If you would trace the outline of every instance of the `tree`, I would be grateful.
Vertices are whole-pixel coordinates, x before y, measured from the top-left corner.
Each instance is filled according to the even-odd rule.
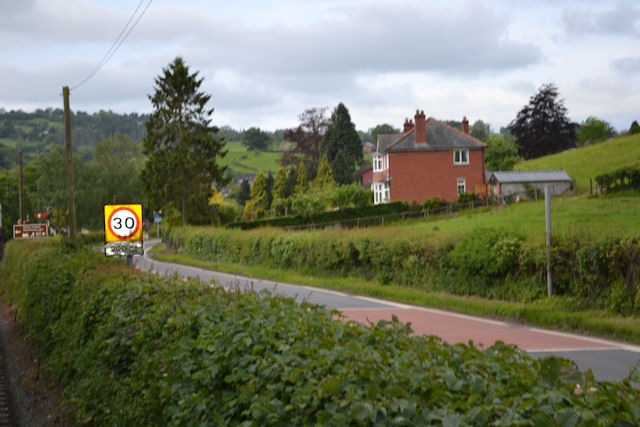
[[[385,134],[399,134],[401,131],[389,124],[385,123],[384,124],[380,124],[368,130],[371,136],[371,141],[373,144],[377,144],[378,135]]]
[[[492,171],[503,171],[512,170],[517,161],[518,148],[515,143],[506,140],[504,135],[500,134],[491,134],[487,140],[487,146],[485,150],[485,164],[486,168]]]
[[[321,192],[328,191],[334,188],[336,184],[332,170],[327,157],[325,154],[322,159],[318,168],[318,172],[316,177],[313,182],[313,187],[316,192]]]
[[[213,183],[224,184],[224,174],[226,167],[219,164],[217,160],[225,156],[224,141],[214,136],[218,129],[210,124],[213,110],[206,108],[211,96],[199,91],[204,78],[198,78],[198,72],[191,73],[181,57],[177,57],[169,66],[163,69],[163,74],[155,78],[155,93],[150,97],[154,110],[146,123],[147,134],[144,140],[144,151],[148,158],[141,175],[145,191],[154,207],[174,207],[180,211],[183,225],[187,225],[189,214],[200,215],[205,211],[212,193]]]
[[[284,166],[300,162],[300,156],[302,156],[302,160],[310,165],[315,170],[318,166],[320,158],[320,146],[329,121],[325,118],[326,108],[309,108],[299,115],[300,125],[296,128],[285,130],[284,136],[284,140],[294,143],[294,147],[282,156],[281,163]]]
[[[539,91],[530,98],[529,104],[522,109],[510,126],[512,134],[516,137],[519,155],[527,159],[535,158],[565,150],[575,146],[576,136],[576,125],[567,118],[567,110],[564,106],[562,100],[558,100],[558,90],[554,84],[546,84],[541,87]]]
[[[634,120],[631,125],[629,130],[628,134],[633,135],[631,134],[636,134],[640,133],[640,125],[639,125],[637,120]]]
[[[271,135],[270,134],[255,127],[252,127],[244,132],[241,143],[245,146],[250,150],[263,151],[267,150],[272,141]]]
[[[356,166],[362,162],[363,157],[362,144],[351,118],[347,108],[340,102],[333,112],[328,126],[323,138],[321,146],[321,152],[323,156],[327,156],[328,160],[334,171],[336,171],[341,168],[339,176],[334,172],[340,184],[345,184],[353,182],[355,178],[354,175]],[[340,164],[335,164],[341,150],[346,159],[340,159]]]
[[[298,167],[295,187],[294,188],[294,194],[301,194],[306,193],[309,189],[308,175],[307,175],[305,163],[301,162]]]
[[[250,199],[250,195],[251,187],[248,180],[244,179],[241,183],[240,186],[240,190],[237,197],[237,200],[240,205],[240,206],[244,207],[247,201]]]
[[[335,181],[340,184],[345,185],[353,182],[354,178],[354,169],[343,149],[340,149],[333,162],[332,167],[334,173]]]
[[[490,133],[490,125],[485,123],[481,120],[476,120],[471,127],[470,131],[470,135],[482,141],[484,141],[489,137]]]
[[[581,145],[586,145],[601,142],[610,138],[616,135],[615,129],[606,121],[593,116],[590,116],[586,119],[580,125],[577,132],[577,138]]]
[[[269,198],[267,190],[267,183],[263,173],[258,173],[251,186],[250,197],[248,201],[246,202],[243,214],[243,218],[253,220],[263,217],[269,208]]]
[[[272,197],[271,208],[277,216],[286,213],[288,202],[289,193],[288,190],[288,175],[285,167],[280,167],[276,173],[272,190]]]

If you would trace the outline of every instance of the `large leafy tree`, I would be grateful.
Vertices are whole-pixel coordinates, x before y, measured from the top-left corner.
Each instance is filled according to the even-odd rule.
[[[586,145],[601,142],[616,135],[615,129],[606,121],[593,116],[590,116],[582,122],[579,127],[577,133],[577,138],[581,145]]]
[[[242,144],[250,150],[263,151],[267,150],[272,142],[272,138],[270,134],[256,127],[253,127],[243,132]]]
[[[387,134],[399,134],[401,129],[394,128],[391,124],[383,123],[385,124],[380,124],[374,127],[369,129],[369,133],[371,136],[371,141],[373,144],[377,144],[377,139],[378,135]]]
[[[485,164],[486,168],[492,171],[503,171],[512,170],[517,162],[518,149],[514,142],[510,141],[502,134],[491,134],[487,139],[487,146],[485,150]]]
[[[541,87],[538,92],[531,97],[528,105],[524,106],[510,126],[512,134],[515,136],[519,154],[526,159],[535,158],[565,150],[575,146],[576,138],[576,124],[572,123],[567,116],[567,110],[564,106],[562,100],[558,99],[558,88],[552,84],[546,84]]]
[[[319,164],[320,158],[320,146],[329,121],[326,117],[326,108],[309,108],[299,115],[299,119],[300,123],[298,127],[284,131],[284,140],[294,144],[293,148],[282,156],[281,161],[282,165],[298,164],[301,156],[304,162],[311,166],[311,170],[316,170]]]
[[[225,168],[217,161],[227,153],[224,149],[224,140],[214,137],[218,129],[211,125],[212,108],[206,107],[211,96],[199,91],[204,78],[198,78],[198,72],[191,73],[182,58],[178,57],[164,69],[163,73],[155,79],[155,93],[150,97],[154,110],[146,124],[147,135],[144,140],[144,151],[148,158],[141,175],[145,191],[153,205],[159,207],[174,207],[180,211],[183,224],[187,224],[189,216],[203,216],[206,212],[214,183],[223,184]]]
[[[321,153],[326,156],[334,171],[335,177],[340,184],[345,184],[353,182],[355,169],[363,160],[362,143],[349,114],[348,110],[343,103],[339,103],[333,112],[321,145]],[[340,168],[340,174],[336,173]],[[344,154],[339,155],[340,151]]]

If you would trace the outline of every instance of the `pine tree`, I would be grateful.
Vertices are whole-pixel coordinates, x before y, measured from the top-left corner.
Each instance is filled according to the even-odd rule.
[[[354,177],[353,168],[349,161],[347,156],[341,148],[336,156],[332,165],[335,177],[335,181],[340,184],[346,185],[352,182]]]
[[[302,194],[308,192],[309,188],[308,176],[307,174],[306,167],[304,162],[300,162],[299,167],[298,165],[296,184],[294,190],[295,194]]]
[[[640,125],[639,125],[637,120],[634,120],[631,125],[628,133],[631,135],[640,133]]]
[[[206,107],[211,97],[198,90],[204,80],[198,77],[198,72],[191,73],[181,57],[177,57],[169,66],[163,69],[163,74],[155,78],[155,93],[150,97],[154,110],[146,124],[147,133],[143,143],[144,151],[148,158],[141,174],[145,192],[153,206],[160,208],[174,207],[180,211],[183,224],[187,224],[189,215],[194,216],[206,211],[208,200],[212,194],[212,185],[225,183],[224,173],[226,168],[217,161],[225,155],[223,140],[214,137],[218,129],[210,124],[213,110]]]
[[[317,175],[313,183],[314,190],[318,192],[324,192],[330,190],[336,186],[336,184],[332,170],[327,157],[325,154],[322,159],[319,166]]]
[[[281,215],[286,213],[288,204],[288,176],[285,168],[281,166],[276,173],[276,174],[272,190],[272,197],[271,208],[274,215]]]
[[[342,184],[353,182],[355,178],[354,174],[356,166],[363,161],[362,143],[353,123],[347,108],[340,102],[332,114],[326,133],[324,135],[321,146],[321,153],[328,157],[329,162],[337,176],[337,169],[336,160],[339,152],[342,151],[346,157],[346,161],[342,160],[339,166],[343,168],[340,172],[340,179],[336,180]]]
[[[263,217],[269,208],[269,204],[266,179],[262,173],[258,173],[251,186],[250,197],[245,206],[242,218],[251,220]]]

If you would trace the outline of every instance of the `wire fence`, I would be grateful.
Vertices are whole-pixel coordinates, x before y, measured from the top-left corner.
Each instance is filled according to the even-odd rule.
[[[449,216],[453,216],[457,213],[462,211],[473,210],[477,208],[485,208],[496,204],[493,200],[486,199],[482,201],[473,201],[466,203],[448,205],[439,208],[412,210],[404,212],[347,219],[329,222],[317,223],[312,223],[301,225],[296,225],[281,227],[287,230],[314,230],[332,228],[352,228],[376,226],[383,226],[415,219],[429,220]]]

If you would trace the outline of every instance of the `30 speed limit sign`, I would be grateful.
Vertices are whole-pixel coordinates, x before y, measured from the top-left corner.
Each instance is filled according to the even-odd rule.
[[[143,254],[142,243],[143,239],[142,220],[142,205],[138,204],[129,204],[127,205],[104,205],[105,235],[105,251],[106,255],[118,255],[123,256]]]

